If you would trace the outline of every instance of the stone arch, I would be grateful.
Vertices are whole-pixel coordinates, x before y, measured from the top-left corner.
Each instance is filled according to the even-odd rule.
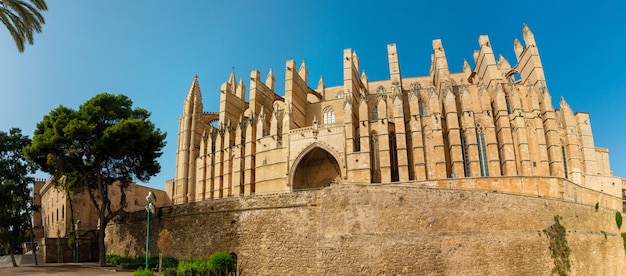
[[[340,159],[335,151],[329,146],[322,143],[316,142],[304,149],[295,160],[290,171],[290,185],[292,190],[313,189],[323,188],[328,186],[333,183],[337,183],[345,173],[340,163]]]

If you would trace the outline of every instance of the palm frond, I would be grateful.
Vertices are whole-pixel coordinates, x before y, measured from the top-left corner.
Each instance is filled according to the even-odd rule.
[[[33,33],[40,33],[42,30],[42,25],[46,22],[40,11],[45,11],[48,9],[45,0],[0,0],[0,21],[6,26],[14,40],[19,52],[24,52],[24,43],[27,42],[32,45],[34,41]]]

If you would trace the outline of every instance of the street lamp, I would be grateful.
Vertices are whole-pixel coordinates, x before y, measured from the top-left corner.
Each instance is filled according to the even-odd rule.
[[[75,256],[76,258],[75,262],[78,263],[79,261],[79,227],[81,223],[82,222],[78,219],[76,222],[75,229],[75,237],[76,235],[75,244],[76,252]]]
[[[145,264],[145,268],[148,269],[149,252],[150,224],[150,215],[155,213],[157,211],[152,203],[152,201],[156,201],[156,198],[152,192],[150,191],[147,196],[146,198],[147,202],[147,204],[145,208],[147,212],[147,222],[146,243],[146,253]]]

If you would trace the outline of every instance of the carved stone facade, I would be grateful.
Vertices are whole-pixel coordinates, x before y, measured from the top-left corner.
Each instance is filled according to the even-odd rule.
[[[498,177],[562,177],[580,189],[590,189],[615,199],[616,204],[604,202],[611,209],[621,210],[621,179],[612,176],[609,165],[608,150],[594,145],[589,115],[583,112],[574,113],[565,100],[561,98],[559,109],[553,107],[534,36],[528,26],[523,25],[523,43],[516,39],[514,45],[517,64],[513,66],[502,56],[495,58],[488,36],[479,36],[479,49],[473,52],[474,68],[465,60],[462,72],[450,72],[442,42],[435,39],[429,76],[402,77],[395,43],[388,45],[389,80],[370,81],[360,67],[356,51],[345,49],[343,56],[344,81],[340,86],[326,87],[322,78],[315,89],[308,86],[308,70],[304,61],[298,69],[293,60],[286,62],[285,90],[282,97],[274,91],[275,78],[271,69],[264,82],[258,70],[250,74],[249,101],[245,101],[247,89],[242,79],[237,82],[233,71],[228,81],[221,86],[219,112],[204,112],[197,76],[193,81],[185,101],[179,125],[175,179],[166,182],[166,191],[171,197],[173,205],[240,195],[288,192],[326,187],[333,183],[400,183],[459,178]],[[516,193],[526,189],[512,186],[503,191]],[[599,199],[588,199],[593,204]]]

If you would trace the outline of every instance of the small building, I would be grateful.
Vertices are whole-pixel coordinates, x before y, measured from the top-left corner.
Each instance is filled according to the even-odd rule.
[[[45,262],[62,262],[72,261],[72,251],[68,245],[67,250],[57,249],[60,239],[63,244],[68,244],[68,240],[77,236],[82,239],[87,252],[93,247],[86,244],[88,240],[93,239],[96,250],[97,246],[96,238],[100,223],[98,215],[87,192],[73,193],[68,197],[66,192],[55,185],[53,176],[46,181],[36,180],[34,188],[34,202],[42,208],[33,214],[35,234],[35,239],[39,242]],[[170,200],[164,191],[144,186],[132,182],[124,190],[126,198],[125,212],[133,212],[146,208],[146,196],[150,191],[156,196],[155,207],[160,207],[170,205]],[[119,182],[116,182],[109,191],[112,210],[117,210],[120,205],[121,192],[119,188]],[[100,201],[100,197],[96,195],[95,199]],[[55,250],[49,250],[52,244]],[[84,256],[89,256],[89,254],[80,254]],[[81,261],[88,260],[81,257]],[[92,253],[97,255],[97,250]],[[63,250],[62,254],[56,253]],[[49,252],[55,254],[45,254]]]

